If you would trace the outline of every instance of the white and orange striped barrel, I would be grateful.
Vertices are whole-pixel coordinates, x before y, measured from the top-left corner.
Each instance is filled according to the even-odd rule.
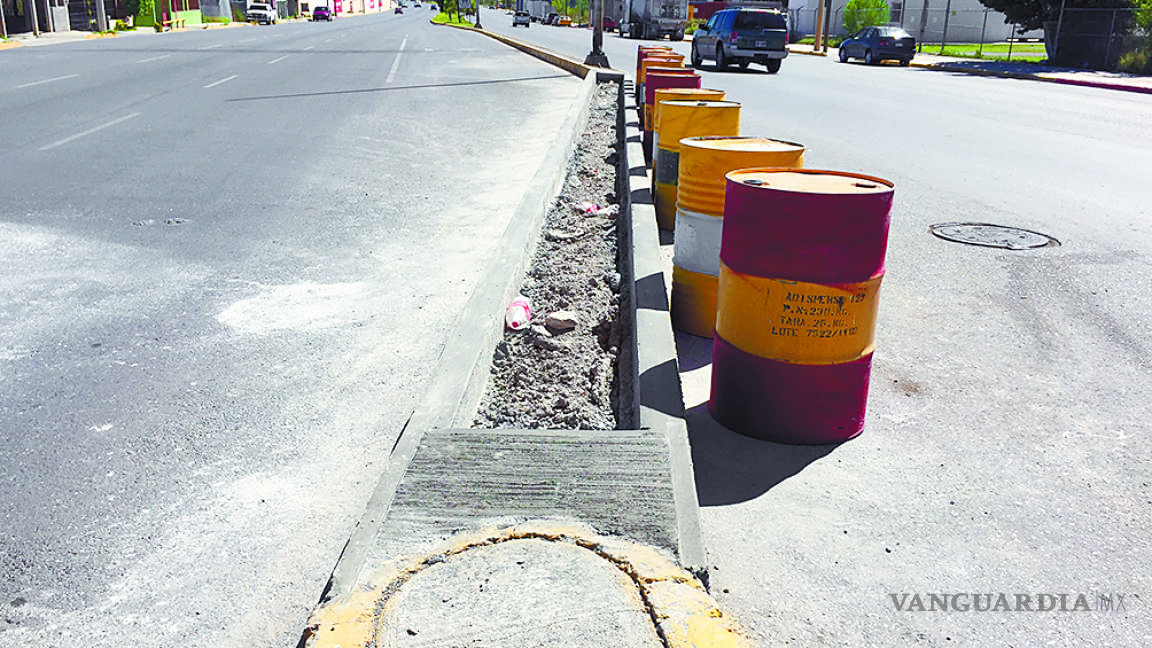
[[[661,108],[661,132],[663,136],[653,155],[653,200],[658,224],[661,229],[674,230],[679,170],[680,140],[700,136],[738,136],[740,128],[740,103],[728,101],[666,101]]]
[[[675,230],[671,306],[672,322],[677,329],[701,337],[712,337],[716,319],[720,245],[725,203],[726,174],[737,169],[753,167],[802,167],[805,147],[799,144],[752,136],[714,136],[683,138],[680,143],[678,189],[676,197]]]

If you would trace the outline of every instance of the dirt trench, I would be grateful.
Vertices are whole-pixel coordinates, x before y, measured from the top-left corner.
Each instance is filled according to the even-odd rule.
[[[618,189],[618,163],[624,146],[617,133],[619,84],[601,81],[593,93],[586,124],[576,143],[561,192],[549,208],[531,265],[521,287],[521,294],[530,299],[532,307],[530,327],[517,331],[506,329],[494,352],[488,384],[472,426],[479,428],[565,429],[617,429],[621,421],[619,365],[624,334],[621,309],[623,281],[619,261],[619,229],[625,226]],[[550,327],[547,316],[562,311],[571,316],[572,329],[557,321]]]

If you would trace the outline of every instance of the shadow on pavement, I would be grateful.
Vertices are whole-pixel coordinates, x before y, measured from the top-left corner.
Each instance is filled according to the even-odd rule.
[[[785,480],[799,473],[812,463],[832,453],[838,445],[817,445],[813,446],[778,444],[742,436],[725,428],[713,420],[707,410],[707,404],[703,403],[688,410],[686,414],[699,506],[719,506],[744,502],[757,498]]]

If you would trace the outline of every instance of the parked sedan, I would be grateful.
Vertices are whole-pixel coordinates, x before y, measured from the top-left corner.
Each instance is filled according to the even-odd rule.
[[[530,15],[525,11],[516,11],[513,16],[512,26],[515,27],[521,25],[527,28],[530,26]]]
[[[873,26],[864,28],[841,43],[839,49],[839,61],[846,62],[851,58],[859,58],[869,65],[876,64],[886,60],[896,60],[906,67],[914,57],[915,49],[915,38],[903,29],[895,26]]]
[[[311,17],[313,21],[318,21],[322,20],[329,21],[333,20],[332,12],[328,6],[318,6],[312,9]]]

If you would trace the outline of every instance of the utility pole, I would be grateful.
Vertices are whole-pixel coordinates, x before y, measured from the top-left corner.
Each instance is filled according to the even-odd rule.
[[[106,8],[103,0],[95,0],[97,7],[97,13],[96,17],[97,23],[97,30],[103,32],[108,30],[108,24]]]
[[[818,53],[822,51],[823,25],[824,13],[823,8],[825,0],[818,0],[816,16],[815,33],[813,52]]]
[[[482,29],[480,18],[480,0],[475,0],[475,15],[476,13],[475,22],[475,28]]]
[[[33,32],[34,36],[39,37],[40,34],[37,10],[37,0],[30,0],[32,22],[33,28]]]
[[[592,50],[584,60],[584,64],[597,67],[609,68],[610,66],[607,58],[602,50],[603,4],[604,0],[591,0],[591,19],[593,23],[592,46]]]

